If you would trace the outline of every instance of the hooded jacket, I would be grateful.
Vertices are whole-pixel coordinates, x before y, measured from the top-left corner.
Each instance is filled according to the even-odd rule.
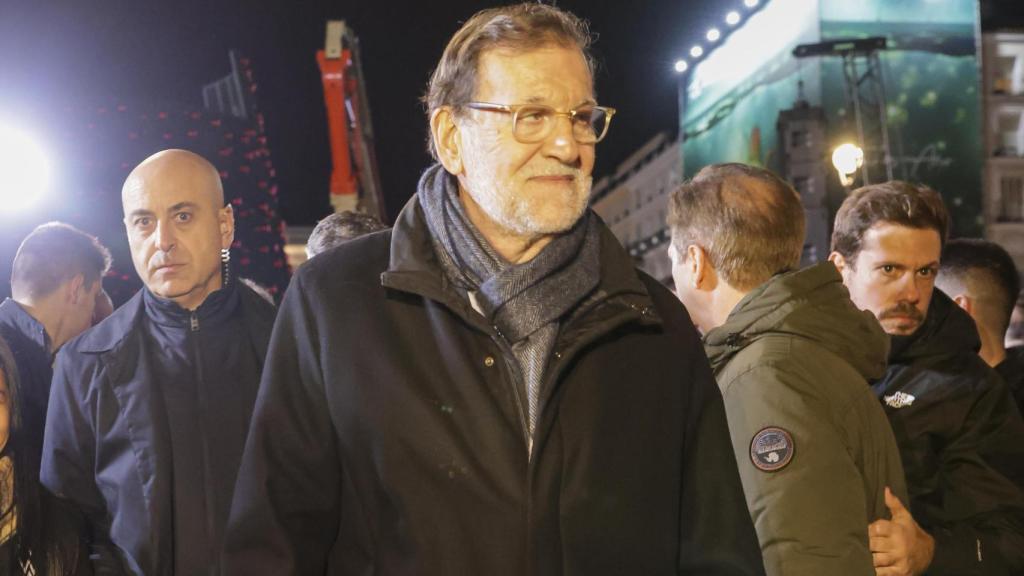
[[[724,324],[706,334],[705,347],[724,398],[732,440],[750,512],[759,537],[768,575],[874,575],[867,530],[869,522],[889,516],[883,497],[886,485],[906,503],[903,473],[893,433],[866,380],[883,374],[889,340],[872,314],[855,308],[833,264],[825,262],[800,271],[777,275],[745,296],[736,306]]]
[[[889,366],[883,378],[872,385],[877,396],[882,400],[899,445],[915,520],[935,538],[935,554],[928,575],[1024,574],[1024,494],[1010,478],[1024,459],[1024,425],[1003,380],[977,356],[980,342],[973,319],[940,290],[935,289],[924,323],[910,336],[893,336]]]
[[[414,196],[392,229],[357,239],[315,257],[298,271],[286,294],[274,333],[234,500],[226,554],[229,574],[236,576],[319,575],[543,575],[596,576],[606,574],[761,574],[761,559],[729,445],[723,407],[695,331],[682,306],[662,285],[638,273],[617,241],[602,223],[600,280],[596,290],[563,320],[540,392],[540,408],[531,457],[508,344],[448,281],[431,246],[422,212]]]

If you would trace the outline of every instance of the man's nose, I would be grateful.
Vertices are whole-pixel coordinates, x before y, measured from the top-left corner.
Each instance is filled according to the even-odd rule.
[[[918,284],[918,279],[916,274],[909,274],[903,279],[900,294],[901,300],[913,303],[917,303],[919,301],[921,294],[921,290]]]
[[[560,115],[551,120],[555,123],[551,133],[544,142],[544,153],[555,158],[568,165],[575,165],[579,158],[579,145],[573,133],[573,120],[567,115]]]
[[[156,245],[158,249],[165,252],[169,251],[174,247],[176,242],[174,230],[171,224],[163,222],[158,222],[155,231]]]

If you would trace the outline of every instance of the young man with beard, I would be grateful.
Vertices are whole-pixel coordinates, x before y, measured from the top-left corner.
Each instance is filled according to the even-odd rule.
[[[693,326],[670,292],[637,270],[609,230],[587,208],[596,143],[604,137],[614,110],[597,105],[586,28],[575,16],[544,4],[523,4],[479,12],[453,36],[434,74],[426,97],[435,164],[424,172],[417,192],[389,231],[361,237],[312,259],[299,270],[284,299],[234,501],[227,559],[232,575],[407,574],[446,575],[761,574],[763,567],[728,438],[723,406]]]
[[[739,164],[708,165],[672,194],[669,219],[672,241],[669,249],[677,293],[704,334],[704,345],[724,398],[735,455],[769,575],[816,574],[863,576],[875,573],[868,538],[868,523],[888,517],[886,487],[906,501],[905,482],[893,433],[866,380],[883,375],[889,341],[872,315],[854,307],[835,267],[827,262],[797,271],[804,242],[804,212],[796,191],[768,170]]]
[[[839,270],[854,302],[874,314],[892,340],[888,370],[873,386],[892,425],[901,453],[910,497],[909,510],[920,527],[897,507],[892,521],[880,520],[871,525],[870,540],[879,574],[1021,574],[1024,569],[1024,496],[999,463],[1024,459],[1024,426],[1004,383],[976,354],[980,343],[973,319],[947,296],[933,287],[948,229],[948,214],[939,193],[923,186],[896,181],[859,188],[845,200],[837,214],[830,258]]]

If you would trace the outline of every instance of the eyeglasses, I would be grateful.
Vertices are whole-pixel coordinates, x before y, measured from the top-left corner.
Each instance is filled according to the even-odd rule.
[[[602,140],[607,133],[610,122],[616,111],[614,108],[591,105],[587,104],[579,108],[561,112],[549,106],[536,104],[509,105],[481,102],[471,102],[464,105],[469,109],[512,114],[513,135],[520,143],[534,143],[543,140],[549,136],[555,127],[557,117],[564,116],[569,118],[574,138],[579,144],[594,144]]]

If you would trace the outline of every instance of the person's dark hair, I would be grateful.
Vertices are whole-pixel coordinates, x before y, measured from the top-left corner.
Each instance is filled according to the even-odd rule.
[[[1000,335],[1005,333],[1020,291],[1021,282],[1015,263],[1005,249],[995,243],[980,239],[953,239],[948,242],[943,251],[937,285],[951,297],[958,295],[952,292],[963,291],[975,300],[982,320]]]
[[[15,298],[42,298],[53,292],[63,283],[81,273],[87,286],[91,286],[109,270],[111,262],[110,252],[96,238],[68,224],[52,222],[37,227],[23,240],[14,258],[11,278],[12,292]]]
[[[712,264],[731,286],[739,290],[749,290],[765,282],[775,274],[797,268],[801,257],[805,232],[805,216],[799,196],[792,186],[768,170],[737,163],[708,165],[672,193],[668,221],[674,244],[684,259],[687,245],[698,245],[704,248]]]
[[[571,13],[552,6],[538,3],[523,3],[483,10],[471,17],[452,37],[430,79],[427,90],[422,99],[426,106],[428,117],[438,108],[449,106],[457,112],[472,99],[477,87],[477,74],[480,57],[485,51],[496,49],[523,51],[534,49],[549,44],[577,48],[582,52],[593,77],[595,65],[590,52],[591,36],[587,23]],[[438,158],[431,139],[427,139],[431,155]]]
[[[361,236],[387,228],[387,226],[374,216],[359,212],[345,211],[340,213],[334,213],[319,221],[308,238],[307,245],[307,254],[310,258],[329,249]]]
[[[37,574],[41,576],[74,574],[80,562],[79,530],[70,511],[43,489],[39,482],[40,448],[27,430],[21,408],[22,404],[17,367],[8,345],[0,337],[0,368],[8,390],[7,404],[9,412],[9,436],[2,453],[12,459],[13,494],[4,494],[6,483],[0,480],[0,501],[6,505],[0,513],[0,522],[6,520],[6,514],[16,514],[16,530],[13,536],[15,545],[8,547],[6,558],[0,559],[0,564],[19,567],[20,555],[31,550],[31,559]]]
[[[1011,314],[1011,321],[1008,327],[1006,337],[1009,340],[1013,340],[1017,341],[1024,340],[1024,321],[1018,321],[1014,322],[1012,319],[1012,311]],[[1014,308],[1024,311],[1024,292],[1018,293],[1018,296]]]
[[[949,216],[940,194],[927,186],[900,181],[890,181],[884,183],[865,186],[853,191],[844,201],[837,213],[830,248],[841,255],[850,266],[854,266],[862,246],[863,237],[871,227],[882,222],[921,230],[932,229],[939,234],[940,242],[944,246],[948,236]]]

